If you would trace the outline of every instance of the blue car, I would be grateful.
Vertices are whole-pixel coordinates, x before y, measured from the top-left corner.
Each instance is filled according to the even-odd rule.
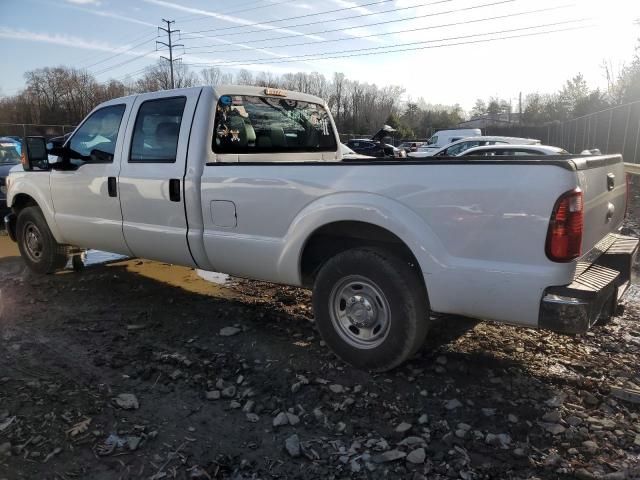
[[[6,203],[6,178],[13,167],[21,163],[21,143],[20,143],[9,137],[0,137],[0,223],[9,210]]]

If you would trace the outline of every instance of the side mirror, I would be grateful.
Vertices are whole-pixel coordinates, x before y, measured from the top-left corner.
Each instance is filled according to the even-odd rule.
[[[35,168],[39,170],[48,170],[48,162],[47,143],[45,137],[29,136],[24,138],[22,153],[22,163],[24,170],[30,171]]]

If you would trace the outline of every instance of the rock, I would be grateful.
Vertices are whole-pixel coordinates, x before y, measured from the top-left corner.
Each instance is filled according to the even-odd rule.
[[[398,450],[390,450],[380,454],[376,455],[371,458],[374,463],[385,463],[395,461],[406,457],[406,453],[402,452]]]
[[[294,426],[300,423],[300,419],[297,415],[287,412],[286,414],[288,421],[289,424],[293,426]]]
[[[338,384],[333,384],[329,386],[329,389],[334,393],[342,393],[344,392],[344,388],[342,385]]]
[[[205,398],[208,400],[218,400],[221,398],[221,394],[219,390],[214,390],[212,391],[207,391],[205,394]]]
[[[236,395],[236,391],[237,391],[235,386],[230,386],[228,387],[223,389],[221,392],[222,397],[227,398],[232,398]]]
[[[566,393],[562,392],[561,392],[556,395],[550,399],[545,402],[547,406],[554,408],[558,408],[558,407],[562,406],[567,397]]]
[[[462,429],[457,429],[455,432],[456,437],[461,438],[459,439],[464,439],[467,433],[467,431]]]
[[[424,444],[426,443],[424,439],[424,438],[416,436],[408,436],[398,443],[399,446],[409,446],[419,444]]]
[[[441,355],[436,358],[436,362],[441,365],[446,365],[447,363],[447,359],[446,357]]]
[[[597,477],[593,474],[587,470],[583,468],[576,470],[574,473],[575,478],[579,480],[595,480]]]
[[[251,413],[253,410],[255,406],[255,401],[251,400],[248,400],[243,407],[242,410],[245,413]]]
[[[0,445],[0,456],[10,456],[11,454],[11,443],[9,442],[5,442],[1,444]]]
[[[114,398],[113,400],[117,406],[125,410],[134,410],[139,408],[139,403],[137,398],[134,394],[124,393]]]
[[[299,438],[297,434],[293,434],[285,440],[285,447],[290,456],[294,458],[301,456],[301,447]]]
[[[169,376],[172,380],[176,380],[182,376],[183,374],[183,372],[181,370],[177,369],[173,371]]]
[[[452,410],[462,407],[462,403],[456,399],[453,399],[446,402],[445,407],[448,410]]]
[[[562,457],[556,453],[551,453],[553,454],[550,454],[545,458],[544,463],[547,466],[555,466],[559,464],[562,460]]]
[[[636,434],[634,441],[634,445],[639,446],[640,446],[640,434]]]
[[[582,419],[576,416],[570,416],[566,418],[565,422],[571,426],[575,426],[574,427],[579,425],[582,423]]]
[[[511,444],[511,436],[505,433],[497,434],[488,433],[485,438],[485,442],[488,444],[499,447],[504,448]]]
[[[507,418],[507,420],[511,423],[518,423],[518,418],[517,416],[513,414],[509,414]]]
[[[238,401],[234,400],[232,400],[229,405],[230,408],[233,409],[240,409],[242,406]]]
[[[605,475],[601,478],[604,480],[624,480],[628,478],[628,477],[625,472],[619,471],[615,472],[613,472]]]
[[[582,445],[585,449],[588,452],[592,454],[596,453],[598,449],[598,446],[596,442],[590,440],[582,442]]]
[[[246,416],[247,421],[248,421],[251,423],[256,423],[259,421],[259,417],[257,414],[251,413],[247,413]]]
[[[395,429],[395,431],[399,433],[405,433],[411,429],[412,427],[412,425],[408,423],[404,422],[401,422]]]
[[[422,425],[428,423],[428,415],[426,414],[422,414],[418,419],[418,423]]]
[[[559,424],[548,424],[544,427],[547,432],[548,432],[554,435],[557,435],[565,432],[566,428],[563,426]]]
[[[419,448],[412,451],[407,455],[406,460],[411,463],[414,464],[423,464],[426,458],[426,454],[424,448]]]
[[[600,424],[604,430],[614,430],[616,427],[616,422],[606,418],[605,418],[600,421]]]
[[[126,439],[129,450],[133,451],[137,450],[142,440],[142,438],[141,437],[131,436],[127,436]]]
[[[284,426],[289,424],[289,420],[287,414],[284,412],[280,412],[273,420],[273,426],[276,427]]]
[[[359,464],[356,460],[352,460],[350,463],[350,469],[352,473],[356,473],[360,472],[361,468]]]
[[[225,337],[233,336],[241,332],[241,329],[236,327],[230,326],[226,327],[224,327],[219,331],[219,335]]]
[[[484,416],[489,417],[494,416],[496,411],[496,409],[492,408],[482,408],[481,410]]]
[[[556,423],[560,422],[561,418],[561,413],[557,410],[553,411],[551,411],[545,414],[542,418],[543,421],[550,423]]]
[[[637,404],[640,403],[640,390],[635,389],[631,389],[616,387],[611,387],[611,395],[617,399]]]

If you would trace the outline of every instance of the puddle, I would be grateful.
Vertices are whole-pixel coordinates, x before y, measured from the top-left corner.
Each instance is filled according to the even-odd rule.
[[[125,260],[129,258],[128,256],[119,254],[95,250],[88,250],[85,254],[84,261],[84,265],[87,266],[98,265],[118,261]],[[72,268],[71,259],[67,264],[66,268]]]
[[[198,269],[196,271],[197,275],[205,280],[221,285],[225,285],[229,279],[229,275],[227,274],[216,272],[206,271]]]

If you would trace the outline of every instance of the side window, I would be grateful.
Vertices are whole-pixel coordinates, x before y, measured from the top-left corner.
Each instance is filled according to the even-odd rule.
[[[272,153],[337,151],[337,145],[329,115],[323,105],[285,98],[242,95],[224,95],[219,98],[216,111],[212,149],[217,153]]]
[[[129,159],[129,163],[174,163],[176,159],[180,128],[187,97],[174,97],[146,101],[141,104],[138,111],[134,128]]]
[[[70,150],[70,161],[75,164],[92,163],[109,163],[113,162],[117,138],[121,123],[126,107],[125,105],[113,105],[101,109],[93,113],[80,127],[74,134],[69,144]]]

